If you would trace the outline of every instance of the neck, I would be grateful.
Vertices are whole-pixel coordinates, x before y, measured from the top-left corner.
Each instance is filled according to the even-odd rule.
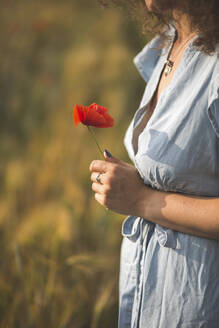
[[[183,42],[191,36],[195,31],[191,29],[191,27],[189,19],[186,15],[176,11],[173,12],[173,17],[175,21],[175,24],[177,32],[177,43],[181,43]]]

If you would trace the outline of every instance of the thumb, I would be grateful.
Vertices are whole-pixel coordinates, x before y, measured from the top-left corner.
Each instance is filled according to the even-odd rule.
[[[122,161],[119,159],[113,156],[112,155],[109,151],[105,149],[104,152],[104,156],[106,160],[107,161],[113,163],[118,163],[122,164]]]
[[[107,150],[105,148],[104,153],[104,155],[105,159],[109,159],[113,158],[112,154]]]

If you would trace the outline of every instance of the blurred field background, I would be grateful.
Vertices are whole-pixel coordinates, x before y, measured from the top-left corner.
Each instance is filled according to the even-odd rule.
[[[95,130],[101,146],[123,160],[129,161],[123,145],[123,136],[130,120],[139,104],[144,85],[132,62],[133,57],[147,41],[136,24],[129,19],[124,11],[113,8],[109,9],[102,9],[96,0],[40,0],[36,1],[30,0],[10,1],[1,1],[0,18],[1,22],[0,103],[1,112],[0,129],[0,305],[0,328],[19,327],[62,328],[111,328],[117,326],[118,298],[119,257],[123,216],[107,211],[95,202],[90,186],[89,164],[93,159],[100,158],[96,146],[84,126],[73,127],[72,110],[76,103],[88,105],[94,101],[109,108],[109,112],[115,119],[115,128]]]

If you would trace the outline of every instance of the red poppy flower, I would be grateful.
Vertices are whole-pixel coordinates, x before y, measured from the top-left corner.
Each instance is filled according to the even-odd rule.
[[[77,105],[74,107],[73,114],[74,124],[77,126],[79,122],[87,126],[92,126],[100,128],[104,128],[111,127],[114,125],[114,120],[107,112],[107,108],[99,105],[95,103],[94,103],[89,106]]]

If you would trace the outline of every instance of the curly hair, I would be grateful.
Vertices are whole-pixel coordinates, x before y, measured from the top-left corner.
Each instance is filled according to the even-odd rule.
[[[192,31],[198,31],[198,37],[195,41],[194,44],[198,50],[210,55],[216,52],[216,48],[219,43],[219,0],[153,0],[151,11],[148,11],[144,0],[98,0],[104,6],[114,5],[118,6],[127,7],[131,16],[141,21],[144,32],[152,36],[158,33],[162,36],[162,48],[168,41],[168,36],[167,32],[172,21],[174,21],[173,14],[173,9],[188,16],[189,21]]]

